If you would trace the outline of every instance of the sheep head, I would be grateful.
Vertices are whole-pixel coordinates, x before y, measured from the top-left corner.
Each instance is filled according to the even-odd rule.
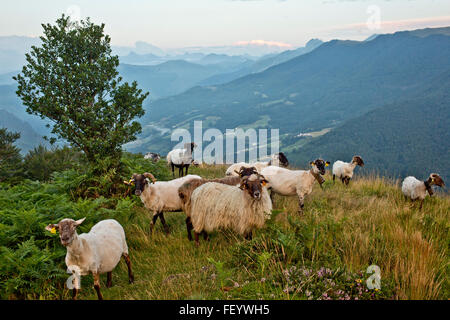
[[[430,179],[431,179],[430,184],[432,185],[436,185],[440,187],[444,187],[445,185],[444,181],[443,180],[439,175],[439,174],[434,173],[430,174],[429,180]]]
[[[314,161],[311,161],[310,164],[312,168],[313,172],[313,173],[323,175],[325,174],[325,168],[330,165],[330,163],[329,161],[325,161],[319,158]]]
[[[281,167],[287,167],[289,166],[289,162],[287,158],[283,152],[281,152],[277,154],[279,161]]]
[[[190,150],[191,154],[193,152],[194,148],[198,147],[196,146],[198,145],[194,142],[189,142],[191,143],[185,143],[184,146],[186,150]]]
[[[257,174],[253,174],[251,175],[242,177],[240,185],[240,189],[242,190],[246,190],[253,199],[259,200],[261,199],[262,191],[262,187],[266,185],[268,182],[264,177],[264,176]]]
[[[251,176],[253,174],[258,174],[257,169],[254,167],[250,167],[250,168],[243,166],[242,165],[239,171],[235,170],[235,174],[236,172],[241,178],[247,176]]]
[[[140,174],[134,173],[129,181],[124,181],[125,184],[130,185],[134,185],[135,187],[135,195],[140,196],[144,190],[146,185],[157,182],[156,178],[150,173],[146,172],[142,174]]]
[[[59,232],[60,239],[63,246],[67,246],[71,244],[75,237],[76,233],[76,227],[80,225],[85,219],[86,218],[81,218],[83,219],[76,220],[76,221],[72,219],[65,219],[61,220],[58,224],[49,224],[49,225],[45,227],[45,229],[53,233]]]
[[[352,159],[352,163],[354,163],[359,166],[363,167],[364,166],[364,162],[360,156],[355,155]]]

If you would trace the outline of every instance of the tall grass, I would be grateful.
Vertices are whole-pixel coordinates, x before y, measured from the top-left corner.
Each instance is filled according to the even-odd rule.
[[[357,178],[347,187],[338,182],[334,184],[328,174],[322,191],[317,185],[305,202],[304,215],[297,214],[298,200],[294,197],[275,196],[273,218],[248,241],[227,231],[212,233],[210,241],[201,241],[198,248],[187,240],[183,213],[166,213],[166,219],[171,231],[167,237],[158,222],[153,234],[149,234],[150,214],[135,196],[116,195],[116,197],[82,198],[71,195],[81,185],[74,175],[67,172],[56,175],[52,183],[29,183],[11,188],[3,185],[0,191],[0,292],[1,298],[18,299],[66,299],[71,295],[63,287],[65,280],[64,250],[55,236],[45,232],[44,226],[64,217],[79,218],[88,216],[80,231],[85,232],[98,220],[115,217],[124,226],[136,279],[134,284],[128,285],[126,266],[122,261],[113,273],[113,288],[103,290],[105,299],[445,299],[449,298],[448,256],[450,198],[446,195],[426,199],[421,212],[415,204],[405,201],[399,188],[399,181],[393,181],[376,176]],[[127,162],[128,172],[156,171],[159,180],[170,179],[171,174],[163,161],[155,165],[142,162],[139,156],[128,155]],[[367,266],[377,264],[381,268],[382,288],[378,291],[368,289],[365,285]],[[188,172],[210,178],[223,177],[226,166],[191,167]],[[81,299],[96,299],[91,276],[84,276],[82,282]]]

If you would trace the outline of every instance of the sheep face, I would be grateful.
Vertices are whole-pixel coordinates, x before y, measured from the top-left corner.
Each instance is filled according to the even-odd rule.
[[[364,162],[360,156],[354,156],[352,160],[352,163],[354,163],[359,166],[363,167],[364,166]]]
[[[314,161],[310,162],[310,164],[312,168],[314,173],[324,175],[325,173],[325,168],[331,163],[328,161],[325,162],[325,161],[321,159],[317,159]]]
[[[283,152],[279,152],[281,153],[278,153],[278,157],[279,161],[281,167],[287,167],[289,166],[289,162],[287,158]]]
[[[191,154],[196,146],[197,148],[197,144],[193,142],[189,143],[185,143],[184,147],[185,147],[186,150],[190,150]]]
[[[254,174],[250,176],[246,176],[242,178],[240,186],[240,189],[245,190],[246,190],[251,197],[257,200],[260,200],[262,195],[262,189],[268,182],[262,175],[256,174]]]
[[[257,169],[254,167],[250,167],[250,168],[242,166],[241,167],[239,171],[239,172],[235,170],[236,173],[242,178],[242,177],[251,176],[253,174],[258,174]]]
[[[444,187],[445,185],[444,181],[443,180],[438,174],[434,173],[430,174],[431,183],[432,185],[436,185],[440,187]]]
[[[155,183],[156,181],[155,177],[150,173],[145,172],[147,173],[139,174],[134,173],[131,178],[130,181],[124,181],[125,184],[130,185],[134,185],[135,187],[135,194],[136,196],[140,196],[144,190],[146,185],[148,184]],[[151,178],[151,183],[150,181]]]
[[[45,229],[53,233],[57,231],[59,232],[60,239],[63,246],[67,246],[71,244],[74,239],[76,232],[76,227],[80,225],[85,219],[85,218],[76,221],[72,219],[65,219],[61,220],[58,224],[52,224],[48,225]]]

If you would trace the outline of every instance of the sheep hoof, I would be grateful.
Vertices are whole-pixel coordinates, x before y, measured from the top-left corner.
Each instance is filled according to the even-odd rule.
[[[131,276],[129,279],[129,284],[135,283],[134,282],[134,276]]]

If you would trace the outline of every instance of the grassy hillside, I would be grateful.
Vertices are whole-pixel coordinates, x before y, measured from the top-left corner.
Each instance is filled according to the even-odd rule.
[[[70,293],[62,287],[68,275],[64,273],[64,251],[56,235],[44,231],[44,226],[63,217],[79,218],[88,216],[80,231],[85,232],[98,220],[114,217],[122,223],[126,232],[136,281],[133,285],[128,284],[125,263],[121,262],[113,274],[113,288],[105,289],[106,276],[102,277],[102,291],[105,299],[366,299],[448,299],[450,291],[448,269],[448,213],[450,209],[450,198],[446,196],[427,198],[422,212],[405,200],[399,190],[398,183],[377,177],[357,178],[347,188],[339,184],[333,185],[328,174],[323,192],[316,185],[312,195],[306,199],[304,216],[297,216],[297,199],[276,197],[272,218],[263,229],[256,232],[252,241],[247,241],[228,232],[213,233],[209,242],[201,241],[199,248],[187,240],[183,213],[167,213],[166,218],[171,230],[170,235],[165,236],[159,221],[153,235],[149,234],[149,216],[137,196],[73,200],[69,192],[76,190],[80,178],[68,173],[58,176],[50,184],[30,183],[12,188],[3,185],[0,191],[0,278],[0,296],[4,299],[26,298],[69,299]],[[127,160],[131,172],[146,170],[153,172],[162,181],[169,175],[164,162],[154,165],[134,157]],[[364,272],[371,263],[381,267],[382,287],[380,291],[366,290],[365,281],[369,275]],[[207,177],[223,177],[225,167],[192,168],[192,172]],[[84,276],[80,299],[96,299],[91,276]]]

